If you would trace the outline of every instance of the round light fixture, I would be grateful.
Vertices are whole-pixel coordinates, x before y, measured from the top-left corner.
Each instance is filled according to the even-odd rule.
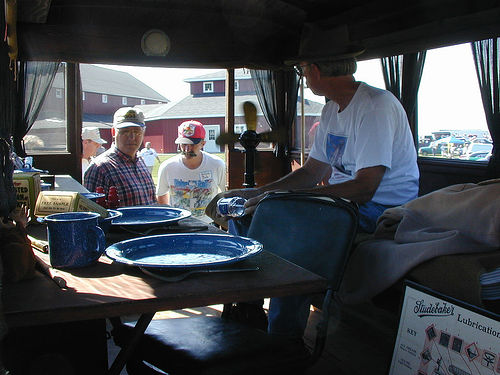
[[[170,49],[170,41],[167,35],[162,30],[156,29],[151,29],[144,33],[141,42],[141,47],[145,55],[150,56],[166,56]]]

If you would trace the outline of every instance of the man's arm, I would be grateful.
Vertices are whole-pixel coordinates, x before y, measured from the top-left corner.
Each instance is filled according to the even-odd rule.
[[[317,185],[322,179],[325,174],[329,169],[330,165],[313,158],[309,157],[302,167],[275,181],[257,189],[260,193],[278,190],[293,190],[311,188]]]
[[[106,189],[108,189],[104,181],[102,172],[100,174],[100,169],[104,167],[99,167],[94,164],[90,164],[85,172],[83,182],[84,187],[91,192],[95,192],[96,188],[100,186]]]
[[[158,173],[158,179],[156,189],[157,200],[159,204],[169,204],[169,193],[168,195],[169,187],[166,166],[165,164],[159,166]]]
[[[373,167],[364,168],[358,171],[354,179],[338,184],[322,186],[318,186],[311,189],[303,189],[298,191],[320,193],[345,198],[360,203],[364,203],[370,201],[375,193],[385,173],[386,167],[382,166],[375,166]]]
[[[224,195],[225,197],[240,196],[249,199],[270,191],[298,189],[311,188],[321,181],[322,177],[330,167],[328,163],[324,163],[312,158],[308,158],[303,166],[300,168],[275,181],[258,188],[253,188],[230,190]]]
[[[383,177],[386,168],[383,166],[376,166],[362,169],[357,172],[355,178],[349,181],[333,185],[319,186],[317,184],[330,166],[313,158],[308,158],[304,166],[275,182],[264,186],[256,190],[259,195],[252,197],[247,200],[245,213],[250,214],[254,211],[256,206],[265,195],[266,192],[278,190],[292,190],[298,192],[307,192],[334,196],[349,199],[358,203],[363,203],[371,200],[377,189]]]
[[[168,193],[157,197],[158,203],[161,204],[169,204]]]

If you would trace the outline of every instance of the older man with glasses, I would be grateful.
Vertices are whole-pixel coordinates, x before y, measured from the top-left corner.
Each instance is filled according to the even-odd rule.
[[[155,186],[151,175],[142,158],[138,157],[137,153],[143,141],[145,129],[144,115],[141,111],[128,107],[122,107],[115,112],[113,124],[114,142],[111,148],[94,159],[85,173],[85,187],[93,193],[97,187],[102,187],[106,193],[112,185],[116,187],[120,206],[126,206],[147,205],[156,203]]]
[[[254,189],[232,190],[224,196],[241,196],[247,198],[245,214],[251,214],[260,200],[269,192],[279,190],[328,195],[345,198],[359,204],[359,231],[371,233],[375,230],[377,219],[386,208],[403,204],[417,197],[419,174],[416,161],[416,151],[405,110],[396,97],[388,91],[376,88],[355,80],[354,76],[357,66],[356,57],[364,50],[351,45],[339,46],[334,52],[326,50],[324,40],[333,40],[336,35],[328,36],[323,34],[316,37],[312,36],[303,43],[299,57],[289,63],[293,64],[297,74],[304,77],[313,93],[330,99],[324,106],[313,144],[307,160],[302,167],[276,181]],[[271,299],[268,330],[272,333],[287,335],[296,338],[302,337],[309,312],[309,303],[306,296]],[[328,185],[319,185],[325,173],[332,170]],[[332,226],[332,237],[336,229]]]

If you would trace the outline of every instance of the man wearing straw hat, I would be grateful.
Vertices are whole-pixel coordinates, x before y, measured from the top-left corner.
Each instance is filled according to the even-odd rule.
[[[101,138],[99,128],[95,127],[86,127],[82,129],[81,137],[82,139],[82,183],[84,176],[85,172],[93,158],[96,156],[98,148],[108,142]]]

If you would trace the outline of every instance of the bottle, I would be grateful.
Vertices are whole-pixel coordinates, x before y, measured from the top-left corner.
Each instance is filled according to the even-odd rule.
[[[108,209],[115,209],[119,207],[119,199],[117,194],[117,190],[115,186],[110,186],[108,193],[107,202]]]
[[[96,203],[105,208],[108,208],[105,195],[96,199]],[[103,187],[99,186],[97,187],[95,192],[101,194],[105,194]]]
[[[222,216],[239,217],[244,216],[245,209],[244,205],[247,200],[241,197],[231,197],[229,198],[222,198],[217,201],[217,213]]]

